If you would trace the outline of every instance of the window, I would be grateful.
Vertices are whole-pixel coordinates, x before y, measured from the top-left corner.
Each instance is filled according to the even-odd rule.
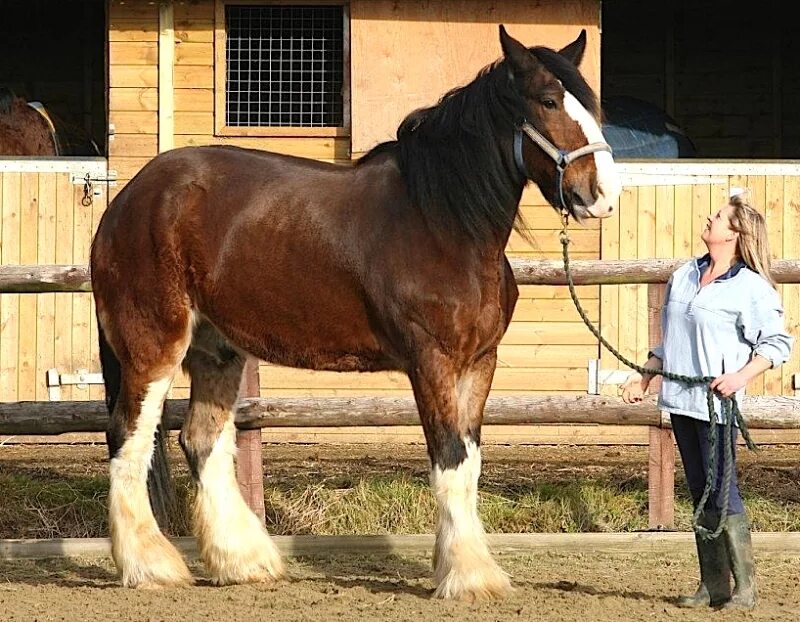
[[[216,121],[217,133],[227,135],[266,135],[328,136],[349,134],[349,42],[348,13],[346,5],[331,2],[298,4],[219,2],[217,13]]]

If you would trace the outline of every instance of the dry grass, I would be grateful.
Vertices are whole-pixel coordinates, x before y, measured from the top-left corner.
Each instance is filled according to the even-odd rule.
[[[332,486],[320,483],[289,487],[266,487],[265,494],[268,527],[273,534],[317,534],[321,535],[430,533],[435,526],[435,502],[425,480],[401,474],[395,477],[359,478],[346,488],[337,482]],[[621,532],[647,529],[647,491],[643,486],[624,489],[598,481],[584,480],[560,484],[547,483],[529,486],[522,490],[499,490],[497,485],[480,495],[479,510],[488,532]],[[0,538],[102,537],[107,535],[106,510],[107,480],[103,475],[59,480],[40,480],[18,475],[0,475],[3,502],[0,506]],[[800,504],[779,502],[752,494],[745,501],[756,529],[767,531],[800,531]],[[178,509],[171,531],[177,536],[189,533],[188,516],[193,490],[188,478],[182,477],[177,481]],[[677,529],[688,530],[691,518],[691,508],[686,497],[676,497]]]

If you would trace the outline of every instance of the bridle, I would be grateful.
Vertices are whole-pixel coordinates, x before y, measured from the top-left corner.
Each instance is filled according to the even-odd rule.
[[[513,142],[514,159],[518,170],[526,179],[533,180],[524,161],[523,154],[523,141],[525,135],[543,150],[556,163],[558,193],[562,212],[568,209],[563,194],[563,179],[566,168],[578,158],[597,152],[604,151],[613,153],[612,148],[606,142],[597,142],[591,143],[572,151],[566,151],[558,148],[525,119],[514,131]]]

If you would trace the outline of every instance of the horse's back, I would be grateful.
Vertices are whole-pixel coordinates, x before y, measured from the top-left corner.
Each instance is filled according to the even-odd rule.
[[[9,156],[56,156],[58,151],[53,128],[46,118],[23,99],[15,96],[8,88],[0,89],[0,155]]]
[[[104,282],[116,281],[113,296],[135,300],[144,297],[163,310],[187,301],[194,312],[208,318],[232,340],[263,359],[295,366],[331,369],[385,368],[389,365],[371,328],[362,278],[364,257],[351,226],[357,209],[351,192],[353,169],[265,152],[224,147],[178,149],[158,156],[139,172],[109,207],[100,224],[93,247],[93,269]],[[130,274],[109,266],[128,261],[141,276],[131,280]],[[249,330],[254,316],[265,317],[258,331]]]

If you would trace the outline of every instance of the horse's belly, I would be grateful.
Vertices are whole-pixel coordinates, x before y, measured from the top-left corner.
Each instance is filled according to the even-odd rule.
[[[339,296],[336,301],[305,298],[287,297],[285,291],[282,296],[276,295],[241,306],[230,304],[218,304],[220,300],[238,300],[222,296],[211,309],[200,309],[234,344],[263,360],[280,365],[318,370],[349,371],[374,371],[398,369],[399,364],[384,339],[380,338],[369,322],[363,303],[357,299]]]

